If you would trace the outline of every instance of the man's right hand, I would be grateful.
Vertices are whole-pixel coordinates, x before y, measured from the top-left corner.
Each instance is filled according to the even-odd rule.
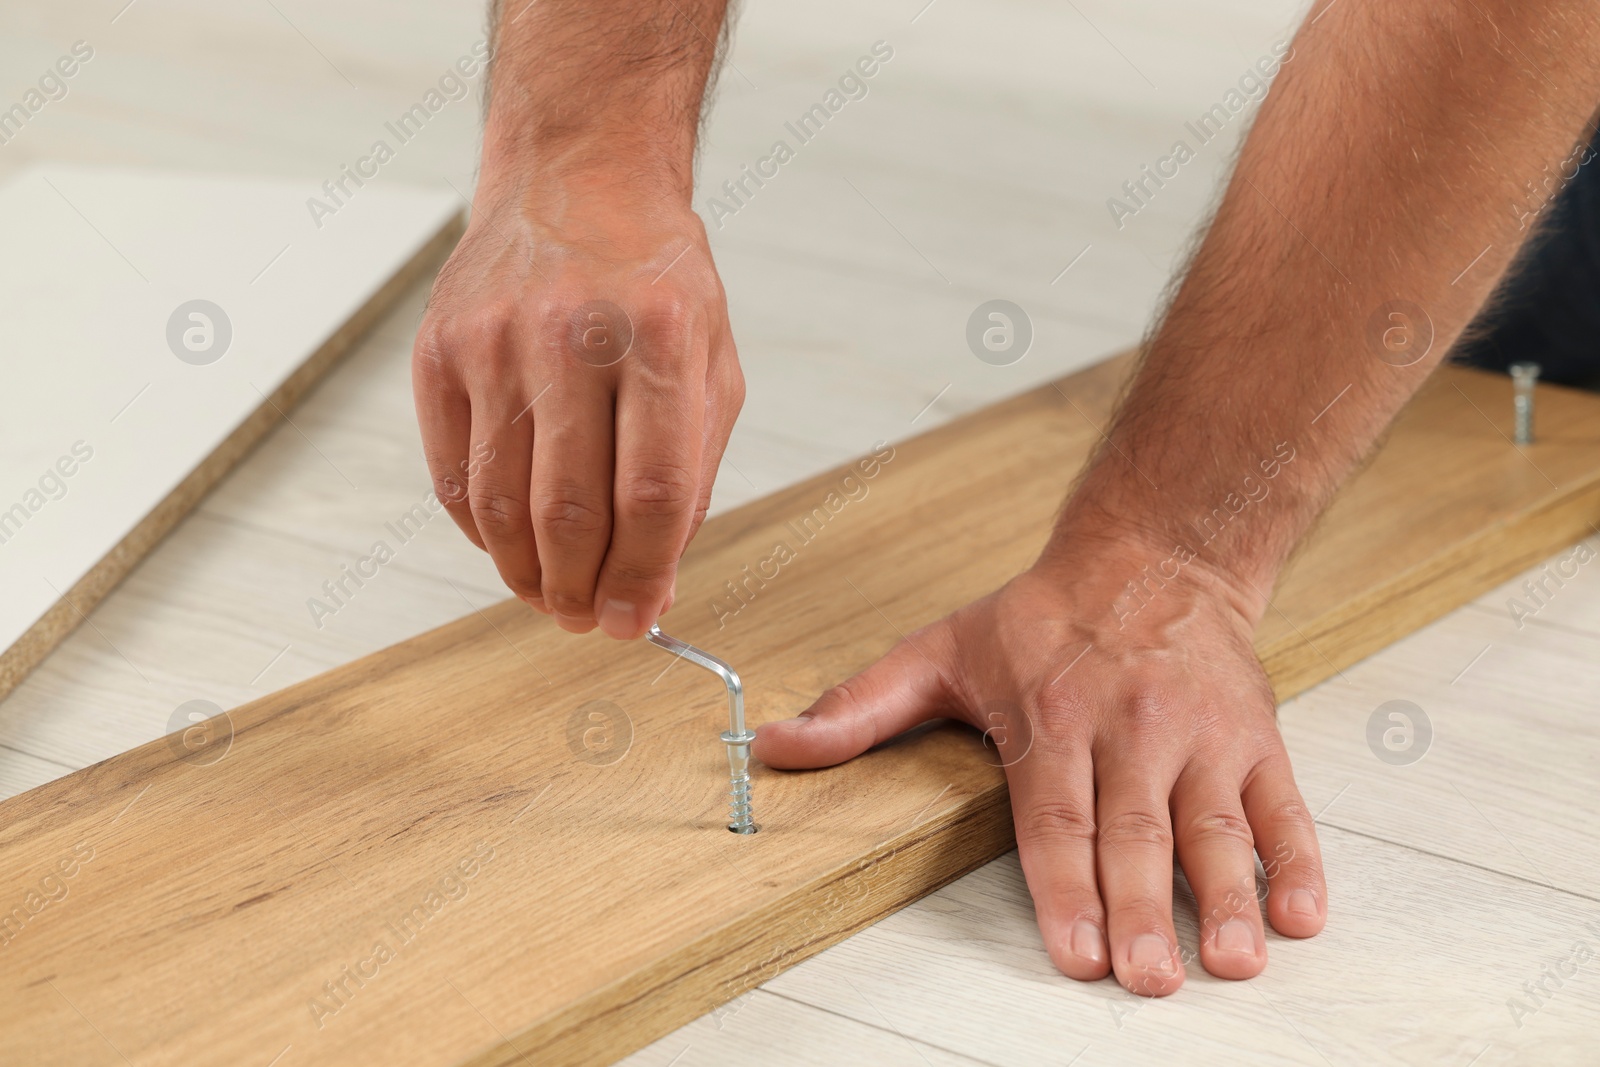
[[[466,535],[489,554],[514,594],[574,633],[600,629],[616,639],[636,639],[671,605],[677,562],[706,513],[716,470],[745,393],[721,286],[698,215],[673,197],[651,198],[625,177],[547,182],[481,183],[468,230],[438,278],[413,353],[413,385],[425,454],[437,496]]]

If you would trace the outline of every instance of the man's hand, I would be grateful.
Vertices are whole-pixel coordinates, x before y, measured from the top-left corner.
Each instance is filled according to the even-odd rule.
[[[1255,856],[1261,856],[1270,885],[1266,911],[1276,931],[1307,938],[1323,928],[1327,898],[1314,830],[1276,726],[1274,697],[1250,643],[1260,599],[1194,563],[1190,581],[1170,584],[1120,626],[1111,606],[1148,559],[1120,546],[1070,551],[1027,571],[994,593],[911,635],[866,671],[827,692],[799,718],[760,727],[754,755],[776,769],[835,765],[930,718],[955,717],[987,732],[1008,775],[1020,857],[1048,953],[1064,974],[1089,981],[1114,973],[1134,993],[1165,996],[1182,985],[1184,968],[1171,914],[1174,847],[1199,906],[1201,963],[1219,978],[1250,978],[1266,966],[1265,939],[1256,891]]]
[[[726,0],[543,0],[490,7],[495,41],[481,169],[469,230],[439,277],[415,347],[412,378],[426,457],[438,496],[470,539],[490,553],[504,581],[519,597],[575,633],[599,627],[619,640],[640,637],[671,603],[677,562],[706,512],[717,466],[743,399],[743,383],[729,327],[725,298],[701,223],[690,204],[697,123],[719,50],[726,42]]]
[[[1467,325],[1523,240],[1520,190],[1589,140],[1600,87],[1600,19],[1591,0],[1439,0],[1424,4],[1345,0],[1327,4],[1302,27],[1243,148],[1233,179],[1109,430],[1065,507],[1039,563],[996,593],[915,634],[876,665],[823,696],[804,718],[762,727],[755,754],[775,768],[836,764],[930,716],[955,715],[995,735],[1007,768],[1021,857],[1050,955],[1067,975],[1095,979],[1111,968],[1133,992],[1157,995],[1175,990],[1183,976],[1169,911],[1173,848],[1200,905],[1202,962],[1214,975],[1248,978],[1265,966],[1265,947],[1253,882],[1252,844],[1269,877],[1268,917],[1281,934],[1309,937],[1322,927],[1327,905],[1312,823],[1294,784],[1251,635],[1284,561],[1338,486]],[[1416,306],[1432,344],[1401,359],[1373,342],[1372,325],[1400,300]]]
[[[699,218],[685,206],[637,205],[630,190],[600,185],[481,194],[470,228],[438,279],[414,352],[414,389],[425,451],[437,495],[466,535],[491,554],[502,578],[516,595],[575,633],[599,626],[613,638],[639,637],[670,604],[677,562],[707,510],[716,470],[743,398],[743,385],[721,287]]]

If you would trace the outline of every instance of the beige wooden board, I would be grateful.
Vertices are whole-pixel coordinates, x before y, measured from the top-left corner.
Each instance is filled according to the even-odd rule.
[[[170,737],[1,804],[0,853],[17,899],[79,840],[95,850],[59,909],[26,916],[6,948],[16,983],[0,1017],[0,1045],[27,1061],[59,1054],[61,1031],[92,1018],[121,1053],[138,1059],[234,1062],[247,1051],[292,1046],[309,1062],[402,1057],[421,1062],[600,1062],[635,1048],[1007,849],[1011,838],[1003,781],[974,734],[954,727],[923,732],[824,773],[757,775],[762,835],[742,839],[722,831],[717,689],[650,647],[565,635],[513,601],[236,710],[198,756]],[[1067,475],[1092,444],[1128,363],[1117,360],[903,444],[785,568],[719,631],[709,601],[840,484],[831,474],[709,522],[684,565],[672,629],[725,655],[744,671],[756,722],[797,712],[823,685],[869,662],[898,636],[1005,579],[1036,551]],[[1567,536],[1600,470],[1594,443],[1555,434],[1536,460],[1558,487],[1491,463],[1504,441],[1466,399],[1503,404],[1504,380],[1450,370],[1400,420],[1383,454],[1349,487],[1277,594],[1278,614],[1327,642],[1345,666],[1395,631],[1394,617],[1436,616]],[[1305,687],[1318,671],[1298,658],[1303,635],[1263,630],[1261,646],[1282,692]],[[1595,398],[1550,389],[1543,402],[1553,424],[1600,435]],[[1474,545],[1476,585],[1434,562]],[[1371,637],[1340,618],[1350,604],[1369,605]],[[1345,544],[1365,553],[1342,568],[1322,558]],[[99,929],[127,931],[114,952],[102,951]],[[249,946],[244,967],[219,946]]]
[[[0,212],[9,220],[6,254],[0,258],[0,318],[6,323],[6,386],[0,397],[0,674],[0,697],[11,690],[331,366],[421,272],[436,264],[460,230],[460,208],[454,194],[389,187],[361,189],[334,216],[313,219],[306,205],[311,188],[292,182],[114,168],[53,166],[27,169],[0,185]]]

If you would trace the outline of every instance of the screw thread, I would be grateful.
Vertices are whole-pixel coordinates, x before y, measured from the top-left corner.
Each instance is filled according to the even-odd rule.
[[[750,778],[747,773],[733,776],[731,780],[729,830],[736,833],[754,833],[757,829],[753,819]]]

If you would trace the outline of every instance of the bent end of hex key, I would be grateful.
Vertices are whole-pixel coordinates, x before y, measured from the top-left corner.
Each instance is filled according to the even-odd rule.
[[[653,625],[646,635],[648,641],[717,675],[726,687],[729,705],[729,729],[720,735],[726,747],[730,771],[731,799],[729,831],[740,834],[754,834],[760,829],[753,819],[749,770],[750,746],[756,736],[746,728],[742,683],[736,671],[724,661],[694,646],[662,633],[658,625]]]

